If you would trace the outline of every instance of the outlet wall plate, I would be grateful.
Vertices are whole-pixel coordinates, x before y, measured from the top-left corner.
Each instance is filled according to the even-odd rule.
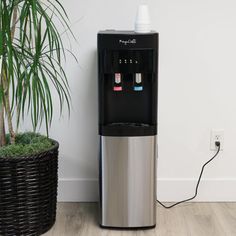
[[[224,130],[222,129],[212,129],[211,132],[210,146],[210,150],[217,150],[217,148],[215,144],[216,141],[219,141],[220,143],[220,150],[223,150],[224,144]]]

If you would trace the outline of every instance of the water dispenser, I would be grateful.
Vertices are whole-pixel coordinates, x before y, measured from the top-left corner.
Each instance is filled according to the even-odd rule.
[[[157,65],[158,61],[158,32],[137,33],[132,31],[120,31],[108,30],[98,32],[98,75],[99,97],[99,129],[100,141],[99,170],[100,202],[100,224],[104,227],[129,228],[150,227],[154,227],[156,223],[156,168],[155,164],[156,154],[157,114],[157,82],[158,69]]]

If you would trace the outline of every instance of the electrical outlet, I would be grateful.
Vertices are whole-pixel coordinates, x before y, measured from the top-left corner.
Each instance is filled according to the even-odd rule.
[[[216,141],[219,141],[220,143],[220,150],[223,150],[224,140],[224,130],[220,129],[222,130],[212,130],[211,133],[210,149],[211,150],[217,150],[217,148],[215,144]]]

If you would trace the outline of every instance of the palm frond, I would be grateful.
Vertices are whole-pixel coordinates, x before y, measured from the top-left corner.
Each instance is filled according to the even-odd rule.
[[[61,113],[65,102],[70,112],[70,91],[67,77],[62,65],[63,58],[65,59],[67,51],[64,47],[63,42],[58,27],[54,21],[55,18],[60,19],[58,22],[62,24],[63,29],[69,32],[74,38],[74,36],[70,29],[68,16],[62,4],[57,0],[47,0],[43,1],[37,0],[0,0],[0,23],[1,27],[0,34],[0,55],[3,59],[2,66],[6,74],[7,81],[7,88],[11,93],[11,112],[17,111],[17,127],[26,114],[30,114],[34,131],[45,121],[47,135],[53,116],[53,105],[54,97],[52,94],[52,87],[58,95],[60,110]],[[13,25],[12,18],[13,20],[14,9],[17,9],[18,18],[14,25],[16,32],[14,39],[11,34]],[[0,84],[0,102],[4,94],[2,81]],[[3,75],[0,80],[3,81]]]

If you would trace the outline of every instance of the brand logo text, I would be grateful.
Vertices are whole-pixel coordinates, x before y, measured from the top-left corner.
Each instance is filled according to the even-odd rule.
[[[119,42],[121,44],[127,45],[130,44],[136,44],[136,39],[132,39],[124,40],[120,39]]]

